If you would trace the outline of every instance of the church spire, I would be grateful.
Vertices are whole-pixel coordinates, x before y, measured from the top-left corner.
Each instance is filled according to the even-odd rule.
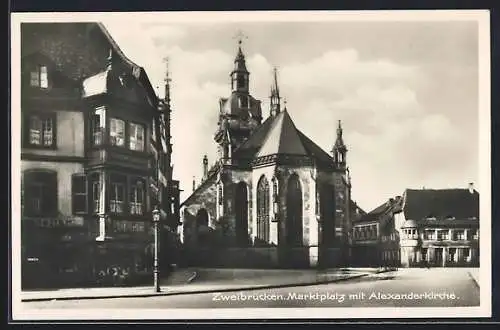
[[[206,154],[205,154],[203,158],[203,181],[207,179],[208,177],[208,158]]]
[[[336,140],[332,150],[332,153],[335,164],[340,168],[344,168],[345,170],[346,164],[346,158],[347,148],[343,140],[343,131],[341,122],[339,119],[338,123]]]
[[[234,61],[234,68],[231,74],[231,87],[233,92],[237,92],[248,93],[249,91],[249,73],[246,67],[245,57],[242,50],[242,42],[243,38],[247,38],[241,31],[235,36],[238,40],[238,49],[237,54]]]
[[[280,111],[280,97],[278,84],[277,75],[277,68],[274,68],[273,77],[273,82],[271,86],[270,107],[270,115],[272,116],[276,116]]]
[[[164,80],[165,84],[165,91],[164,89],[165,94],[164,97],[165,103],[169,109],[170,107],[170,92],[171,84],[170,86],[171,80],[169,66],[169,57],[165,57],[164,60],[164,61],[166,64],[166,71]]]

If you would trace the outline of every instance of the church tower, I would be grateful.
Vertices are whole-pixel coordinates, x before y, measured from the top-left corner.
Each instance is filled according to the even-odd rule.
[[[280,111],[280,97],[278,84],[277,77],[277,70],[275,67],[274,71],[273,82],[271,86],[270,105],[270,116],[276,116]]]
[[[244,94],[249,94],[249,73],[246,67],[245,55],[243,54],[241,46],[242,42],[241,38],[238,42],[238,51],[236,57],[234,61],[234,68],[230,75],[231,79],[231,86],[232,92],[238,92]]]
[[[246,60],[242,48],[242,35],[239,35],[238,47],[233,69],[230,73],[231,87],[231,92],[230,97],[219,99],[219,119],[214,139],[218,146],[218,156],[219,160],[228,165],[233,164],[232,159],[233,151],[237,149],[251,134],[261,123],[262,119],[261,101],[257,100],[250,94],[249,85],[249,77],[250,73],[246,66]]]
[[[332,154],[335,165],[337,169],[344,171],[346,170],[346,158],[347,148],[343,140],[343,131],[341,123],[339,119],[338,123],[336,140],[332,150]]]

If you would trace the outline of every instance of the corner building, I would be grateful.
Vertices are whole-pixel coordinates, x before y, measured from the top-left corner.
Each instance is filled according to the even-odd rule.
[[[251,95],[249,88],[250,76],[240,44],[234,62],[234,68],[230,74],[231,92],[229,97],[219,99],[219,118],[214,137],[218,150],[218,156],[214,165],[209,168],[207,158],[203,157],[203,179],[193,192],[181,205],[182,228],[186,262],[191,265],[227,267],[279,267],[292,268],[347,265],[349,259],[351,187],[346,158],[347,150],[343,140],[343,130],[339,121],[331,156],[323,150],[297,128],[286,107],[282,107],[276,70],[271,88],[269,113],[264,119],[260,101]]]
[[[167,138],[166,144],[171,145],[168,130],[159,128],[169,124],[165,117],[170,112],[158,99],[143,68],[134,63],[127,58],[102,24],[96,23],[24,23],[21,27],[21,82],[22,148],[21,152],[22,202],[21,220],[22,238],[22,264],[23,286],[34,287],[96,284],[107,278],[126,281],[134,276],[151,272],[152,262],[151,209],[158,204],[165,214],[171,214],[172,199],[158,193],[168,182],[158,183],[160,174],[171,179],[170,149],[158,147],[159,141]],[[165,193],[175,201],[175,192]]]

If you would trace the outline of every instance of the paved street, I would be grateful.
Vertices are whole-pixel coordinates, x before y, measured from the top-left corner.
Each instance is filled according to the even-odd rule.
[[[239,291],[219,293],[192,294],[137,298],[125,298],[31,302],[22,303],[25,308],[61,309],[114,308],[219,308],[252,307],[366,307],[374,306],[417,307],[479,306],[479,290],[466,269],[436,269],[405,269],[394,272],[384,273],[337,283],[308,286],[302,286],[274,289]]]

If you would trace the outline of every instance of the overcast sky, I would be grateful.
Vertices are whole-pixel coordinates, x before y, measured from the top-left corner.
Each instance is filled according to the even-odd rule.
[[[210,164],[215,161],[215,143],[212,138],[216,128],[219,97],[226,97],[230,94],[229,76],[237,49],[237,43],[234,37],[239,29],[248,36],[243,45],[250,77],[251,95],[263,101],[263,114],[268,116],[270,87],[273,67],[278,66],[281,95],[286,98],[289,112],[297,127],[328,152],[334,143],[337,121],[341,119],[344,127],[344,140],[349,149],[347,159],[353,181],[353,197],[367,212],[408,188],[433,188],[466,187],[470,181],[478,185],[478,28],[476,22],[312,22],[170,23],[160,17],[145,23],[126,21],[104,21],[105,25],[128,57],[146,69],[153,86],[161,86],[159,93],[162,97],[165,68],[162,58],[169,55],[172,81],[172,123],[174,176],[181,180],[184,200],[191,191],[193,175],[199,181],[202,171],[202,156],[207,153]]]

